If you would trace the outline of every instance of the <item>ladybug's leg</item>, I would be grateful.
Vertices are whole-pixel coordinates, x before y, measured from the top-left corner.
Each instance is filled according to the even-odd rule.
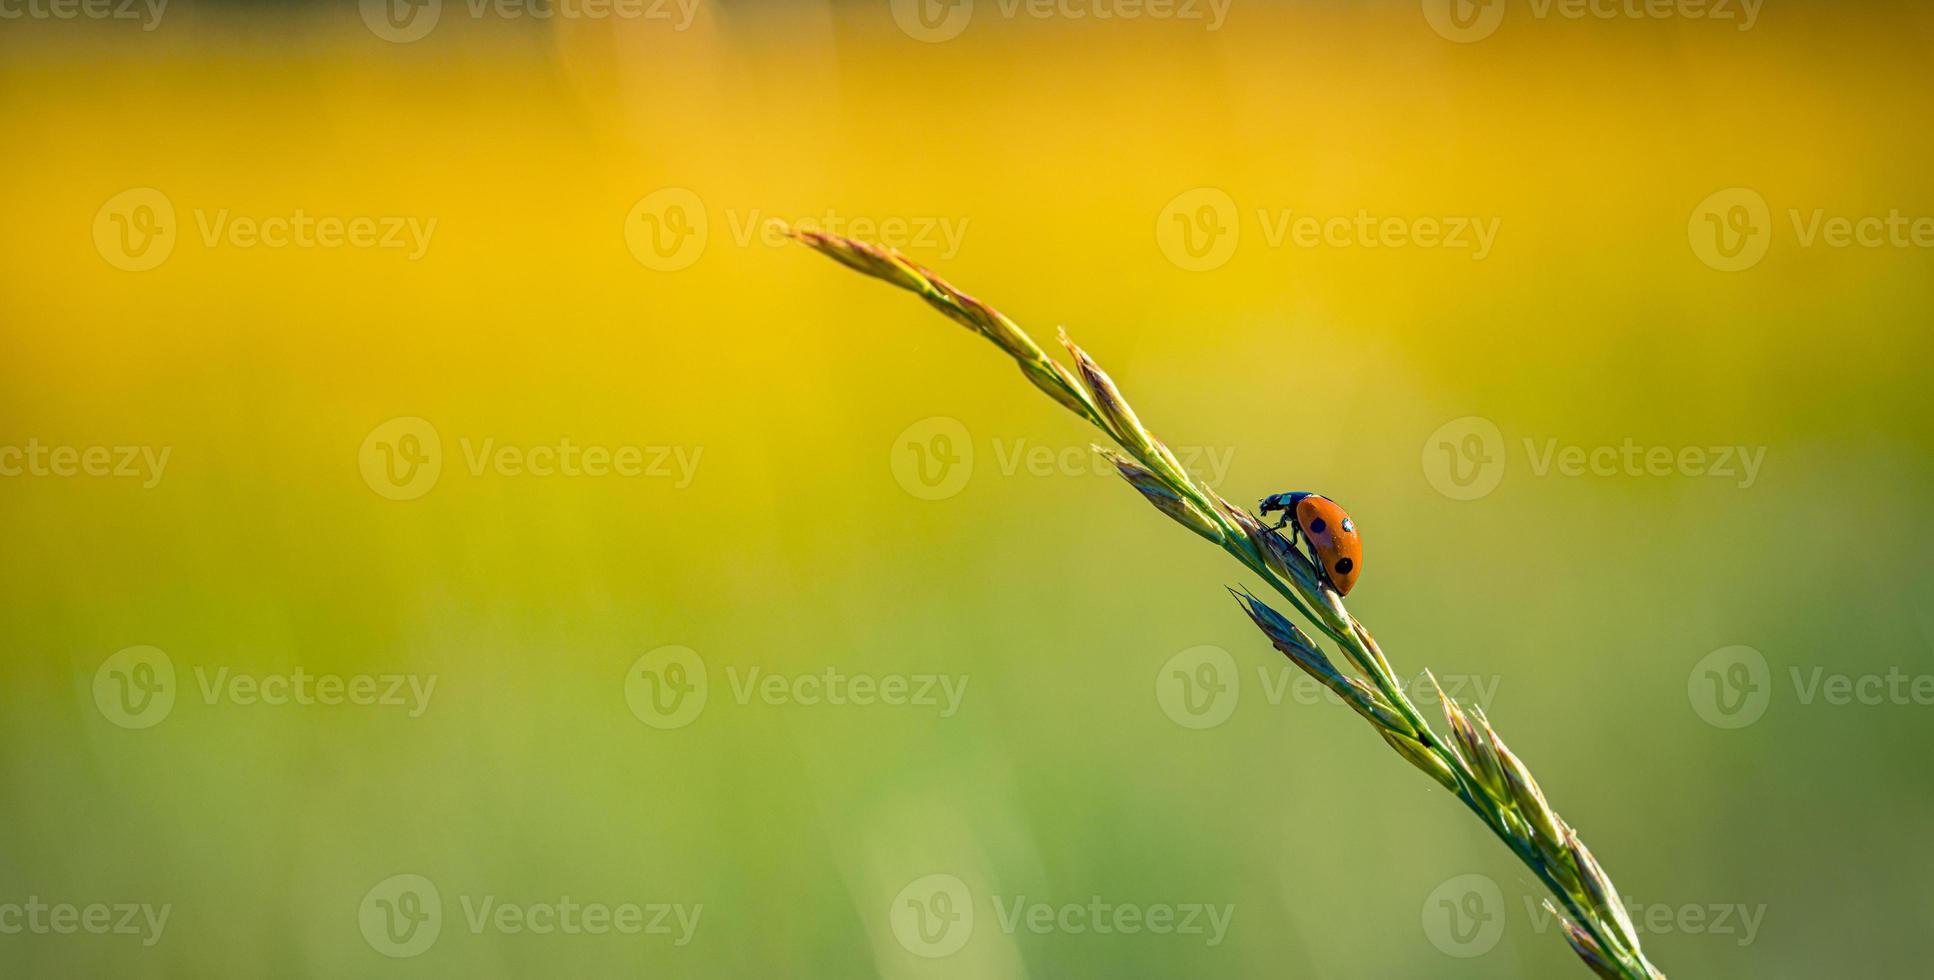
[[[1278,531],[1280,536],[1284,537],[1292,549],[1298,546],[1300,535],[1300,527],[1286,515],[1283,520],[1272,526],[1272,530]],[[1287,533],[1281,533],[1286,529]]]

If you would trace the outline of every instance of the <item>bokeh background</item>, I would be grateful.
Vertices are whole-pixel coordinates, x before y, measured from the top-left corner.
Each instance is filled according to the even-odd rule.
[[[224,5],[175,0],[160,10],[19,5],[1,27],[0,244],[0,972],[10,976],[1580,977],[1508,852],[1341,706],[1307,696],[1222,591],[1241,571],[1091,465],[1088,431],[1029,387],[994,350],[910,299],[761,231],[774,218],[894,243],[1048,339],[1064,324],[1120,381],[1148,422],[1234,500],[1316,488],[1353,511],[1369,550],[1352,606],[1407,676],[1430,667],[1488,710],[1635,904],[1648,951],[1672,977],[1922,977],[1934,851],[1917,843],[1933,812],[1929,367],[1933,14],[1910,2],[1689,7],[1288,3],[1162,6],[738,2],[535,8],[512,4]],[[482,904],[551,907],[638,904],[666,932],[538,935],[475,918]],[[296,674],[435,687],[409,704],[263,704],[248,695]],[[565,444],[637,451],[637,475],[534,475],[514,464]],[[159,935],[47,919],[33,904],[167,909]],[[1148,918],[1213,906],[1226,928],[1100,934],[1090,903]],[[930,695],[902,705],[815,700],[828,678]],[[253,228],[298,217],[342,223],[263,245]],[[1311,240],[1284,220],[1348,218]]]

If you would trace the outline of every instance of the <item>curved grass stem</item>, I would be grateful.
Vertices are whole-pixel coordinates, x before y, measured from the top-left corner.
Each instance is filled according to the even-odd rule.
[[[1196,480],[1143,424],[1111,378],[1063,333],[1060,339],[1075,362],[1072,371],[1051,358],[1009,318],[893,251],[859,241],[814,231],[792,230],[794,238],[853,269],[913,292],[945,315],[990,340],[1015,360],[1028,380],[1054,400],[1105,433],[1121,452],[1101,450],[1135,489],[1172,519],[1216,543],[1284,599],[1362,675],[1362,681],[1341,675],[1310,637],[1253,596],[1237,594],[1245,610],[1281,652],[1348,700],[1400,755],[1451,791],[1510,848],[1560,902],[1566,939],[1590,970],[1613,980],[1665,980],[1647,960],[1615,887],[1573,831],[1552,810],[1528,769],[1504,744],[1480,712],[1472,716],[1438,690],[1453,738],[1446,742],[1417,708],[1366,628],[1352,616],[1313,562],[1275,531]]]

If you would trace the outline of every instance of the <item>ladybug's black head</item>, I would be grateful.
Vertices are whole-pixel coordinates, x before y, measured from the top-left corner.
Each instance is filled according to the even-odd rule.
[[[1260,513],[1267,514],[1277,511],[1292,511],[1302,499],[1311,496],[1320,496],[1310,492],[1299,491],[1276,493],[1262,499],[1260,503]]]

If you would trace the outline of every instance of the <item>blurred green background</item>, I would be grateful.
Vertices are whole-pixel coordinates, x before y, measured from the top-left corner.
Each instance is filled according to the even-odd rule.
[[[1027,385],[994,350],[910,299],[760,231],[766,220],[809,221],[898,246],[1049,340],[1063,323],[1119,380],[1148,423],[1232,500],[1320,489],[1355,514],[1369,550],[1351,605],[1407,677],[1429,667],[1488,712],[1632,900],[1648,952],[1673,977],[1923,976],[1930,856],[1930,558],[1931,14],[1913,3],[1650,5],[960,3],[208,6],[179,0],[131,19],[24,12],[0,24],[6,284],[0,304],[0,973],[10,976],[1089,976],[1554,977],[1585,973],[1533,905],[1539,889],[1485,830],[1347,713],[1290,676],[1223,591],[1241,571],[1092,465],[1089,432]]]

